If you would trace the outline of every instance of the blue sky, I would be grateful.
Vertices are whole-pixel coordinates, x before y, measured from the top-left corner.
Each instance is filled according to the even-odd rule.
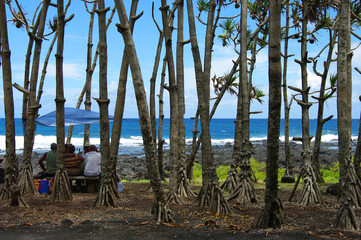
[[[72,1],[67,16],[74,13],[75,17],[67,25],[65,31],[64,62],[64,92],[66,100],[65,107],[75,107],[79,95],[85,82],[86,52],[88,29],[90,15],[86,11],[82,1]],[[139,1],[138,12],[144,11],[143,16],[135,23],[134,38],[141,67],[143,79],[148,94],[149,92],[149,80],[152,74],[159,34],[151,15],[151,9],[152,1]],[[115,23],[120,23],[116,13],[107,33],[108,55],[108,96],[110,100],[109,112],[111,115],[114,111],[120,66],[124,47],[122,36],[116,30]],[[28,40],[27,32],[23,29],[18,29],[9,21],[8,26],[11,54],[12,70],[12,82],[23,86],[23,77],[25,56]],[[186,114],[187,118],[194,116],[197,106],[197,98],[192,55],[189,43],[185,48]],[[231,47],[227,48],[222,47],[222,42],[216,39],[214,46],[211,75],[220,76],[228,72],[237,56]],[[52,52],[45,81],[44,91],[41,101],[42,107],[39,112],[41,116],[55,109],[55,52]],[[268,52],[267,48],[259,52],[253,78],[254,85],[261,88],[267,95],[268,91]],[[222,101],[214,117],[219,118],[236,118],[237,97],[227,94]],[[358,97],[361,93],[361,74],[353,70],[353,101],[352,118],[359,118],[361,109]],[[137,109],[131,77],[129,74],[125,115],[126,118],[137,118]],[[292,57],[289,62],[288,75],[288,84],[297,87],[301,87],[301,70]],[[325,34],[318,35],[320,40],[313,45],[309,44],[309,57],[316,56],[328,41]],[[262,105],[253,100],[250,111],[264,111],[252,118],[267,118],[268,97]],[[319,88],[320,78],[313,73],[311,63],[308,67],[309,84],[312,92]],[[22,94],[14,88],[15,117],[21,117]],[[325,117],[332,114],[337,118],[336,103],[336,97],[326,103],[325,112]],[[36,7],[32,1],[21,1],[30,22]],[[199,46],[203,55],[205,25],[197,24]],[[92,82],[92,97],[98,97],[98,68],[95,70]],[[361,48],[354,50],[353,67],[361,68]],[[295,54],[299,59],[300,45],[296,40],[291,40],[290,45],[290,54]],[[293,102],[291,109],[291,118],[301,118],[301,107]],[[41,59],[42,64],[52,37],[51,35],[43,44]],[[158,0],[155,5],[155,17],[161,26],[161,14],[159,10],[160,3]],[[0,95],[0,118],[4,118],[3,101],[3,90],[1,86]],[[96,16],[93,35],[94,51],[98,38],[97,23]],[[310,119],[317,117],[317,103],[310,108]],[[232,7],[224,10],[224,14],[229,16],[240,11]],[[169,117],[168,95],[165,93],[165,110],[166,118]],[[48,19],[52,19],[56,14],[56,9],[52,7],[49,11]],[[330,73],[337,73],[336,64],[331,65]],[[97,103],[92,99],[92,110],[98,111]],[[360,41],[353,37],[352,42],[353,47],[357,46]],[[161,67],[158,71],[157,86],[158,93],[159,87]],[[188,29],[185,22],[185,39],[188,39]],[[255,30],[254,23],[249,18],[249,26]],[[124,1],[128,11],[130,8],[130,1]],[[114,1],[106,1],[106,5],[112,7]],[[321,65],[323,60],[319,60],[319,72]],[[7,19],[12,17],[7,11]],[[172,41],[176,43],[176,33]],[[361,36],[361,29],[356,32]],[[162,57],[165,50],[163,46]],[[293,91],[288,91],[290,96]],[[109,10],[107,16],[111,15]],[[217,34],[221,33],[219,28]],[[2,75],[0,82],[2,86]],[[211,96],[215,96],[212,91]]]

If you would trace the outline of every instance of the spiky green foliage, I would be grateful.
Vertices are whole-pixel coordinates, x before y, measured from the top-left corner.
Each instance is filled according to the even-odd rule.
[[[209,11],[210,3],[208,0],[198,0],[197,3],[197,7],[200,13],[201,12],[207,12]]]

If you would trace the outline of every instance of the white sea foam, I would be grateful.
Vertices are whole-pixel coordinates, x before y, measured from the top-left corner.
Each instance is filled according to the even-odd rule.
[[[143,141],[141,136],[132,136],[129,138],[121,138],[119,146],[119,154],[143,154]],[[47,151],[50,147],[50,143],[56,142],[56,136],[52,136],[36,135],[33,149],[36,152],[43,152]],[[234,144],[234,139],[212,139],[212,145],[224,145],[228,143]],[[17,153],[21,153],[23,150],[23,136],[15,136],[16,145],[16,149]],[[337,142],[339,136],[331,134],[327,134],[322,136],[322,142]],[[83,142],[83,138],[72,138],[71,143],[78,149],[82,149]],[[6,145],[5,136],[1,134],[0,139],[0,154],[5,154],[5,149]],[[90,143],[99,146],[100,144],[100,138],[90,138]],[[256,142],[266,140],[266,137],[253,137],[250,139],[252,142]],[[165,139],[164,149],[169,149],[169,139]],[[192,137],[185,140],[187,144],[192,144]],[[352,141],[357,141],[357,136],[352,136]],[[284,141],[284,136],[280,136],[280,141]]]

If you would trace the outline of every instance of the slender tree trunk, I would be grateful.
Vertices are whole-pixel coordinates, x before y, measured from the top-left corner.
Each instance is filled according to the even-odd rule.
[[[178,144],[178,105],[177,88],[175,76],[175,69],[173,56],[172,45],[172,32],[168,20],[169,19],[168,12],[169,7],[166,0],[162,0],[162,5],[161,9],[164,35],[165,38],[166,56],[168,68],[169,88],[168,88],[170,99],[170,133],[169,137],[170,141],[170,158],[172,166],[171,174],[170,179],[170,186],[169,190],[168,201],[180,203],[176,193],[177,182],[179,169]]]
[[[159,27],[155,20],[154,15],[154,1],[152,4],[152,16],[155,23],[158,29],[159,33],[159,37],[158,42],[155,59],[152,74],[152,76],[150,80],[150,101],[149,105],[150,109],[150,115],[152,128],[152,132],[154,137],[154,141],[155,147],[157,144],[157,140],[156,135],[157,137],[156,118],[156,106],[155,108],[156,96],[155,92],[156,84],[156,79],[160,61],[161,54],[163,43],[164,34],[162,30]],[[163,179],[163,174],[161,170],[160,169],[161,176]]]
[[[87,61],[86,76],[86,80],[85,85],[81,94],[78,99],[77,106],[75,107],[79,109],[85,93],[86,95],[86,99],[84,103],[85,107],[85,110],[91,110],[91,80],[93,72],[91,71],[92,61],[93,33],[94,20],[96,7],[97,7],[97,2],[95,2],[94,1],[92,10],[90,13],[90,17],[88,34],[87,53]],[[84,129],[84,141],[83,145],[86,143],[90,143],[89,139],[90,135],[90,124],[85,124]],[[70,144],[73,131],[73,125],[68,128],[67,140],[67,144]]]
[[[131,33],[123,1],[121,0],[114,0],[120,18],[121,24],[117,24],[118,30],[122,35],[125,43],[125,47],[129,62],[132,74],[133,83],[137,101],[138,111],[142,135],[148,170],[150,177],[150,182],[155,198],[152,210],[152,213],[157,223],[162,221],[167,222],[172,221],[168,207],[166,203],[163,185],[162,185],[156,161],[155,147],[153,143],[153,135],[151,131],[151,124],[145,90],[139,63]]]
[[[237,115],[234,146],[234,158],[239,159],[240,163],[239,181],[236,187],[229,197],[230,200],[238,198],[241,203],[245,204],[257,202],[255,191],[252,181],[251,182],[252,170],[250,165],[251,147],[251,143],[249,139],[250,93],[250,89],[248,80],[247,69],[247,8],[248,0],[241,0],[241,20],[240,24],[241,28],[240,40],[241,44],[240,57],[240,71],[239,80],[240,84],[237,107]]]
[[[279,152],[280,119],[281,105],[281,83],[282,79],[281,58],[280,36],[279,32],[281,31],[280,25],[281,21],[281,0],[270,1],[270,29],[269,52],[269,103],[267,149],[266,186],[265,197],[265,205],[257,224],[257,228],[281,228],[283,219],[282,212],[282,205],[278,195],[278,174]]]
[[[351,127],[352,83],[352,66],[351,61],[352,55],[351,51],[350,20],[350,0],[346,0],[342,2],[339,11],[339,21],[338,54],[337,71],[338,75],[337,86],[338,134],[339,159],[340,175],[340,185],[341,195],[339,200],[340,202],[340,206],[336,221],[338,227],[347,230],[359,230],[359,222],[355,214],[354,208],[359,205],[360,196],[355,196],[355,180],[352,173],[354,170],[351,160]]]
[[[64,105],[65,103],[63,85],[63,62],[64,40],[65,16],[63,4],[63,0],[57,0],[57,17],[58,21],[57,26],[57,34],[58,34],[56,60],[56,97],[55,101],[56,105],[56,122],[57,144],[57,169],[54,181],[54,188],[51,197],[52,201],[68,201],[72,200],[72,194],[69,181],[67,172],[65,170],[65,160],[64,162],[65,144],[64,140],[65,138],[64,111]]]
[[[107,48],[106,25],[106,13],[110,8],[105,8],[104,0],[98,0],[98,10],[95,11],[98,15],[99,39],[99,96],[96,100],[99,106],[100,114],[100,135],[101,157],[101,183],[98,195],[95,201],[94,206],[102,207],[104,206],[117,207],[116,197],[112,183],[113,172],[112,169],[113,164],[110,155],[110,145],[109,141],[110,137],[109,128],[109,114],[108,110],[109,102],[107,88]]]
[[[187,0],[188,21],[189,25],[189,32],[195,69],[197,92],[199,104],[200,119],[202,132],[202,175],[203,177],[202,188],[198,196],[200,206],[205,206],[209,207],[211,211],[219,213],[230,213],[230,210],[221,190],[219,184],[214,165],[214,161],[209,124],[210,117],[209,116],[210,74],[212,50],[216,23],[213,22],[216,5],[215,1],[211,0],[208,14],[205,45],[204,70],[202,69],[202,65],[197,38],[192,0]],[[222,1],[218,3],[222,5]]]
[[[178,104],[178,153],[179,163],[178,170],[177,189],[177,193],[182,196],[194,196],[195,194],[190,190],[186,169],[186,138],[184,118],[185,110],[184,84],[184,61],[183,57],[184,45],[183,33],[184,11],[184,0],[180,0],[177,5],[178,9],[177,30],[177,38],[176,61],[177,88]]]
[[[29,86],[30,82],[29,77],[30,79],[30,66],[32,50],[34,45],[36,31],[38,30],[41,14],[38,14],[38,16],[34,25],[32,32],[33,33],[29,35],[29,41],[25,60],[24,81],[24,89],[29,90]],[[28,107],[28,95],[24,93],[23,96],[22,117],[23,131],[24,137],[26,133],[25,125],[26,126],[25,122],[27,117]]]
[[[158,167],[160,175],[161,178],[164,179],[163,158],[163,145],[165,141],[163,138],[163,132],[164,112],[164,103],[163,98],[164,90],[165,74],[167,62],[165,57],[163,60],[163,64],[161,76],[160,88],[158,98],[159,96],[159,113],[158,134],[158,146],[157,151],[158,163]]]
[[[310,146],[309,123],[309,109],[312,104],[308,100],[308,96],[310,88],[308,85],[307,74],[307,64],[308,60],[307,43],[308,39],[307,28],[307,24],[309,19],[308,14],[309,0],[304,0],[302,12],[303,16],[302,23],[301,51],[301,61],[295,61],[300,64],[301,68],[302,89],[291,88],[301,93],[302,100],[296,100],[301,107],[302,111],[302,149],[303,147],[302,157],[304,162],[304,166],[301,174],[304,180],[303,188],[299,202],[302,205],[306,206],[312,204],[317,204],[324,205],[322,197],[320,193],[315,174],[312,167],[312,158]],[[295,190],[297,186],[298,182],[297,180],[294,190]],[[295,192],[293,191],[290,200]]]
[[[113,128],[112,127],[111,144],[110,155],[112,163],[112,170],[114,175],[112,179],[112,185],[114,189],[114,192],[118,195],[116,180],[116,168],[121,131],[123,116],[125,107],[126,89],[128,73],[129,66],[129,62],[127,58],[125,50],[123,52],[123,56],[119,78],[117,97],[114,113]],[[138,0],[132,0],[131,9],[129,19],[131,30],[132,33],[133,31],[136,19],[136,13],[138,4]]]
[[[284,142],[285,150],[286,170],[285,175],[288,176],[292,176],[293,174],[293,168],[290,151],[289,131],[290,111],[290,104],[288,103],[287,82],[287,77],[288,61],[289,55],[288,57],[289,27],[290,16],[289,11],[289,2],[288,0],[286,4],[285,2],[286,8],[286,27],[285,31],[284,50],[284,54],[283,75],[283,86],[282,84],[283,92],[284,114],[284,134],[285,140]]]
[[[332,91],[326,98],[325,93],[325,88],[330,65],[332,61],[332,56],[334,49],[337,33],[336,35],[336,31],[330,30],[329,31],[330,36],[329,49],[328,53],[327,58],[324,62],[323,67],[324,65],[324,70],[321,76],[321,83],[319,95],[317,99],[319,104],[318,105],[318,110],[317,125],[314,145],[313,150],[313,160],[312,164],[316,175],[317,182],[321,183],[325,182],[320,171],[321,167],[319,157],[321,145],[322,132],[324,123],[330,120],[334,116],[332,115],[325,119],[323,119],[324,108],[324,104],[327,99],[333,95],[334,91]],[[314,69],[315,67],[316,62],[314,62]]]
[[[25,131],[24,136],[24,148],[19,181],[21,183],[30,181],[33,177],[32,165],[31,164],[31,159],[34,142],[36,128],[35,123],[35,119],[37,115],[38,109],[42,106],[36,103],[36,94],[38,77],[39,71],[41,50],[44,30],[45,28],[47,12],[50,2],[50,0],[44,0],[42,8],[40,13],[38,30],[36,36],[34,36],[35,40],[34,53],[32,63],[31,73],[30,78],[30,85],[28,99],[27,115]],[[29,193],[34,193],[34,186],[28,188],[24,186],[26,185],[21,185],[21,190],[22,194]]]
[[[15,152],[15,132],[14,111],[14,107],[12,86],[11,63],[10,57],[11,53],[9,47],[7,26],[5,4],[4,0],[0,0],[0,57],[3,62],[0,61],[0,65],[2,65],[3,85],[4,100],[5,120],[6,149],[5,176],[5,184],[3,189],[0,193],[0,200],[11,200],[11,205],[14,205],[22,207],[27,206],[26,202],[22,198],[20,194],[20,190],[17,184],[17,180],[18,164]]]

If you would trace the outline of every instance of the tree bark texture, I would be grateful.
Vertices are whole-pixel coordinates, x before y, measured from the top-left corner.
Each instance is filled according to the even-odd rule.
[[[64,138],[65,140],[64,110],[65,98],[64,100],[63,79],[63,63],[64,41],[65,20],[65,16],[63,4],[63,0],[57,0],[57,17],[58,21],[57,26],[57,32],[58,38],[57,42],[56,63],[56,97],[55,101],[56,105],[56,123],[57,145],[57,169],[54,181],[54,189],[51,195],[52,201],[68,201],[72,200],[72,194],[68,177],[65,167],[64,155],[65,151],[65,145]]]
[[[106,12],[110,9],[105,7],[104,0],[98,0],[98,10],[95,11],[98,15],[99,41],[99,96],[96,100],[99,106],[100,114],[100,135],[101,157],[101,182],[99,192],[94,204],[94,206],[101,207],[106,206],[117,207],[116,198],[113,186],[112,185],[112,178],[114,177],[112,169],[113,165],[110,155],[110,145],[109,141],[110,137],[109,126],[109,114],[108,110],[109,102],[107,88],[107,48],[106,25]]]
[[[0,193],[0,200],[6,200],[4,201],[12,200],[12,205],[16,205],[22,207],[27,206],[26,202],[21,197],[19,188],[17,185],[17,180],[18,164],[15,152],[15,133],[14,110],[12,83],[11,61],[10,56],[11,54],[9,46],[7,25],[6,18],[5,1],[0,0],[0,55],[2,62],[0,60],[0,65],[2,65],[3,85],[4,99],[5,121],[6,155],[5,156],[5,182],[3,190]]]
[[[270,29],[269,52],[269,98],[268,131],[267,141],[266,180],[265,201],[265,205],[257,224],[257,228],[281,228],[283,219],[282,212],[282,205],[278,196],[278,182],[279,148],[280,123],[281,103],[281,83],[282,79],[280,39],[281,7],[281,0],[270,1]]]
[[[152,214],[157,222],[168,222],[172,221],[169,210],[166,203],[164,191],[157,165],[156,158],[155,147],[153,143],[153,135],[151,131],[151,125],[145,90],[139,63],[131,33],[123,1],[121,0],[114,0],[115,4],[120,17],[121,24],[117,24],[118,30],[122,35],[125,43],[125,47],[132,74],[133,84],[136,96],[139,118],[140,122],[145,154],[146,156],[147,166],[150,177],[150,182],[155,198],[152,210]]]
[[[161,0],[162,5],[161,9],[164,35],[168,70],[169,88],[168,88],[170,100],[170,132],[169,136],[170,140],[170,158],[172,166],[171,174],[170,179],[170,185],[168,197],[168,201],[175,202],[179,202],[177,199],[176,189],[177,185],[179,167],[178,146],[178,101],[176,79],[175,73],[175,69],[172,46],[172,33],[168,13],[169,7],[166,0]]]
[[[337,86],[337,103],[338,125],[338,139],[340,176],[339,180],[341,196],[340,199],[340,206],[337,219],[337,226],[342,229],[351,230],[359,230],[359,223],[354,213],[355,201],[352,197],[352,186],[355,182],[352,182],[351,173],[352,164],[351,159],[351,107],[352,87],[351,60],[352,56],[351,49],[350,22],[350,0],[346,0],[342,2],[339,11],[338,52],[337,71],[338,75]]]
[[[45,0],[40,13],[38,30],[36,36],[34,36],[35,40],[34,53],[32,63],[30,79],[30,87],[29,89],[30,93],[28,97],[28,101],[26,125],[24,135],[24,145],[23,158],[21,166],[19,182],[24,183],[29,182],[33,177],[31,162],[32,151],[34,143],[35,133],[36,130],[35,121],[38,111],[41,106],[38,104],[36,104],[36,95],[37,83],[39,71],[41,50],[43,38],[44,28],[45,30],[47,11],[51,0]],[[22,194],[29,193],[34,193],[35,185],[33,189],[31,184],[26,185],[20,185],[21,191]],[[31,186],[28,188],[25,186]]]

